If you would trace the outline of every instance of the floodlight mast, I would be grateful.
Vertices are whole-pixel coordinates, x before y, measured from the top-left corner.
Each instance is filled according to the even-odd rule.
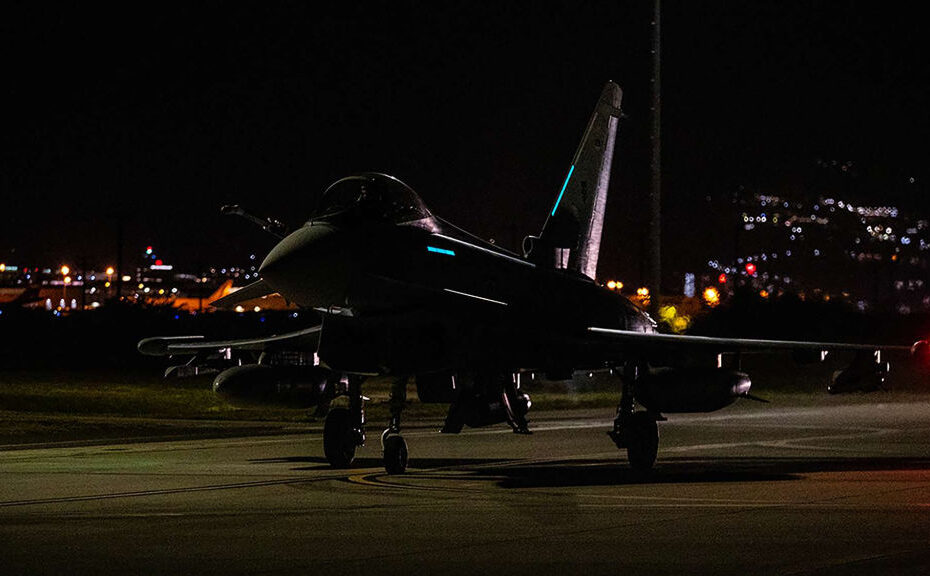
[[[647,283],[651,293],[650,304],[650,312],[654,317],[658,317],[661,289],[661,35],[660,26],[661,0],[654,0],[654,11],[652,23],[652,41],[653,71],[651,80],[652,86],[651,178],[650,195],[650,220],[648,249],[649,257],[649,277]]]

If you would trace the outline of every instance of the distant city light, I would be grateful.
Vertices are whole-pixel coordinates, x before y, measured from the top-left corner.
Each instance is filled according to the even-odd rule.
[[[121,277],[121,281],[124,282],[129,282],[131,281],[131,277],[129,275],[125,275]]]
[[[711,307],[714,307],[718,305],[720,301],[720,293],[715,287],[711,286],[706,288],[703,292],[703,298],[706,304]]]
[[[726,274],[722,273],[718,276],[718,283],[722,284],[726,284],[727,280]]]
[[[105,272],[107,274],[105,275],[111,276],[115,273],[115,269],[112,267],[108,267]]]
[[[751,262],[748,262],[745,266],[745,270],[747,274],[751,275],[751,276],[756,274],[757,268],[756,270],[756,265]]]
[[[63,276],[67,276],[70,272],[70,268],[66,265],[62,265],[64,266],[61,266],[60,271]]]

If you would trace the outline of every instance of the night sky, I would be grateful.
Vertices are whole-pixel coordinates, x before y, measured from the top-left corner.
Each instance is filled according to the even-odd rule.
[[[117,221],[125,223],[127,264],[149,243],[165,261],[183,268],[240,263],[253,251],[262,256],[272,243],[245,222],[219,216],[219,205],[235,203],[295,226],[305,221],[319,192],[337,178],[361,171],[385,171],[412,185],[436,214],[515,251],[526,234],[537,234],[566,174],[571,158],[603,83],[611,78],[624,88],[624,113],[615,161],[599,275],[637,280],[643,272],[649,166],[650,30],[651,2],[573,2],[543,3],[367,3],[335,10],[307,2],[116,3],[105,6],[84,2],[4,8],[0,24],[3,108],[0,172],[0,261],[29,265],[71,262],[103,267],[115,261]],[[732,215],[724,202],[740,184],[751,190],[813,194],[833,185],[864,203],[894,202],[913,213],[930,213],[926,143],[930,127],[930,46],[922,16],[889,2],[770,2],[665,0],[663,7],[663,99],[664,257],[667,279],[724,252],[732,235]],[[853,162],[854,169],[841,176],[827,175],[818,160]]]

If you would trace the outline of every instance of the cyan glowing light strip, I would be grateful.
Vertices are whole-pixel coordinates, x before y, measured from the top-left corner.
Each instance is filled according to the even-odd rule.
[[[455,252],[451,250],[439,248],[431,246],[427,246],[427,251],[451,256],[455,256]]]
[[[554,207],[551,213],[552,216],[554,216],[569,182],[575,167],[576,166],[572,165],[561,190]]]

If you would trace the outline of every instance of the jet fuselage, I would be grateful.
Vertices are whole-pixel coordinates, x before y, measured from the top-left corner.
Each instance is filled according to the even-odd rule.
[[[590,279],[575,272],[542,266],[478,239],[429,214],[410,189],[393,178],[375,173],[347,179],[369,196],[336,212],[326,211],[286,237],[269,254],[261,266],[262,278],[289,300],[325,314],[319,352],[321,360],[337,370],[366,373],[420,373],[447,370],[485,370],[499,372],[534,370],[563,373],[572,369],[602,367],[612,360],[588,337],[587,327],[595,325],[637,331],[654,331],[654,323],[626,298],[597,285]],[[385,217],[391,207],[405,202],[418,204],[410,219]]]

